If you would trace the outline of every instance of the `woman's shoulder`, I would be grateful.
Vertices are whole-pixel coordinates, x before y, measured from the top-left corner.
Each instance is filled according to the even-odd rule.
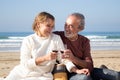
[[[55,38],[61,37],[60,36],[54,33],[52,33],[52,37]]]
[[[35,34],[31,34],[29,35],[25,37],[24,37],[23,41],[27,40],[28,41],[34,39],[35,39],[36,35]]]
[[[26,38],[32,38],[36,36],[35,33],[33,34],[31,34],[25,37]]]
[[[53,32],[52,36],[52,40],[55,41],[57,41],[62,40],[60,36],[61,35],[54,34]]]

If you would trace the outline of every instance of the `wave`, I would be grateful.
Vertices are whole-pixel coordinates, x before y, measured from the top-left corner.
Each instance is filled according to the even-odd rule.
[[[90,35],[91,36],[86,36],[87,38],[92,39],[106,39],[108,37],[106,36],[102,36]]]
[[[0,36],[0,40],[3,39],[16,39],[14,40],[20,39],[21,40],[25,38],[22,36]]]
[[[16,44],[10,43],[12,44],[0,44],[0,48],[3,47],[20,47],[21,44]]]
[[[9,42],[13,43],[18,42],[22,42],[22,40],[16,40],[6,39],[2,39],[1,41],[0,39],[0,43],[11,43]]]
[[[21,40],[25,38],[23,37],[19,37],[13,36],[15,37],[8,37],[8,39],[16,39],[14,40],[19,39]]]
[[[92,39],[120,39],[120,35],[118,36],[113,35],[109,36],[97,35],[86,35],[87,38]]]
[[[90,41],[99,42],[120,42],[120,39],[90,39]]]

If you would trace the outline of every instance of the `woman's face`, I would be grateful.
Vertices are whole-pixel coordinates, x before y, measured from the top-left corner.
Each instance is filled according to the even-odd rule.
[[[55,22],[51,19],[48,19],[46,22],[42,23],[39,24],[39,32],[41,37],[48,37],[51,33],[54,27]]]

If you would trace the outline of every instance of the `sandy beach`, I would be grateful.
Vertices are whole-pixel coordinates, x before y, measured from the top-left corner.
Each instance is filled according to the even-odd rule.
[[[93,51],[91,52],[93,59],[95,68],[96,67],[100,67],[101,64],[103,64],[107,66],[108,68],[113,70],[120,71],[120,50],[108,50],[110,51],[106,50],[95,50],[97,51]],[[19,62],[20,58],[19,60],[20,55],[19,52],[0,52],[0,77],[4,77],[8,75],[9,73],[14,67],[15,66],[18,64],[19,64]]]

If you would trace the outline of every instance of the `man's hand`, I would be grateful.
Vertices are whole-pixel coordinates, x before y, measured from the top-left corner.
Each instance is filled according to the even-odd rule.
[[[81,74],[90,75],[90,71],[87,69],[78,69],[77,68],[76,73]]]
[[[62,54],[62,58],[64,59],[68,59],[72,61],[74,58],[75,57],[71,51],[71,50],[68,49],[63,51],[65,52]]]
[[[89,69],[79,69],[75,67],[74,66],[71,70],[71,72],[76,72],[74,73],[81,74],[90,75],[90,73]]]

